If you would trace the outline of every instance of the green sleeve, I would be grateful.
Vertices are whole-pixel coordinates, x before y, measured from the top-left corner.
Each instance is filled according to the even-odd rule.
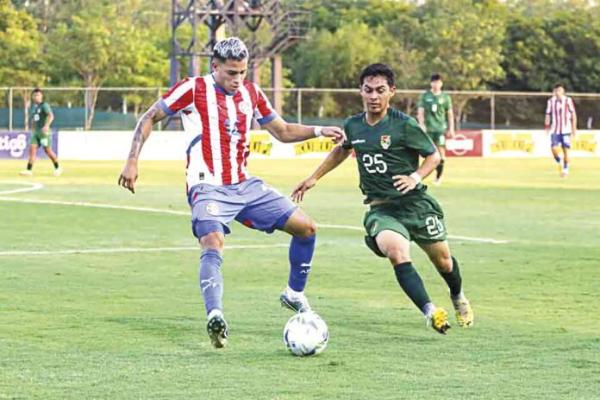
[[[49,104],[48,103],[44,103],[42,107],[43,112],[47,115],[51,114],[52,112],[52,110]]]
[[[349,150],[353,148],[352,147],[350,135],[349,123],[350,119],[346,119],[343,125],[343,129],[346,135],[346,139],[342,142],[342,148]]]
[[[447,112],[451,110],[452,110],[453,105],[452,104],[452,97],[447,94],[446,93],[447,102],[446,100],[447,108]]]
[[[415,119],[411,117],[406,124],[406,147],[416,150],[422,157],[426,157],[436,152],[436,148],[430,137],[424,132]]]
[[[417,105],[418,108],[425,108],[424,105],[424,99],[425,93],[422,93],[419,97]]]

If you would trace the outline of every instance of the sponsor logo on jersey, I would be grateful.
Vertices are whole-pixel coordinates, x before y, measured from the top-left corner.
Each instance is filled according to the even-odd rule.
[[[380,143],[382,147],[382,148],[387,150],[391,145],[391,136],[389,135],[382,135],[380,139]]]
[[[250,103],[246,101],[241,101],[243,102],[239,103],[239,111],[245,114],[250,114],[252,110],[251,104]]]
[[[351,140],[351,144],[360,144],[365,143],[365,140],[363,139],[357,139],[352,141]]]
[[[219,214],[219,207],[217,203],[213,202],[209,202],[206,207],[206,209],[207,213],[214,216],[218,216]]]

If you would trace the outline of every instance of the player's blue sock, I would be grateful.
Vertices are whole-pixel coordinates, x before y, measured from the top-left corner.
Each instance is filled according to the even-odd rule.
[[[563,167],[566,171],[568,168],[568,161],[566,160],[564,160]]]
[[[561,160],[560,156],[556,155],[555,154],[554,158],[557,163],[560,164]]]
[[[311,267],[311,263],[315,247],[316,239],[316,235],[311,235],[313,236],[303,238],[294,236],[291,240],[289,251],[290,272],[289,274],[288,285],[293,291],[302,292],[305,287]]]
[[[200,282],[200,286],[204,300],[207,315],[213,309],[222,310],[223,282],[221,271],[222,257],[218,250],[209,249],[202,252],[200,259],[200,271],[199,276]]]

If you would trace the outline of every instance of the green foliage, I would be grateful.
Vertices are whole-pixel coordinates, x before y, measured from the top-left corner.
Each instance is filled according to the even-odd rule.
[[[454,89],[471,90],[484,88],[487,82],[498,80],[503,77],[503,71],[500,65],[502,58],[501,50],[504,37],[505,23],[503,15],[504,11],[503,7],[495,1],[456,0],[449,2],[441,0],[429,0],[423,8],[420,35],[420,47],[425,54],[425,63],[423,67],[428,74],[438,72],[446,76],[446,86]]]
[[[298,54],[303,55],[292,62],[292,70],[294,74],[294,79],[300,86],[319,87],[331,87],[346,88],[358,86],[357,79],[361,69],[368,64],[379,61],[383,57],[385,49],[381,42],[373,39],[373,33],[366,24],[354,22],[343,25],[333,33],[326,30],[314,31],[310,38],[298,47]]]
[[[41,54],[43,39],[41,35],[37,32],[35,20],[27,13],[16,9],[9,0],[0,0],[0,86],[19,86],[38,85],[43,82],[43,74],[39,72],[42,63]]]

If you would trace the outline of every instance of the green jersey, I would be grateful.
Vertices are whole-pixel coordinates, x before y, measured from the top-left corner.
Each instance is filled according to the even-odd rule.
[[[425,91],[420,97],[418,103],[418,107],[424,109],[424,113],[425,125],[428,133],[443,133],[448,129],[447,116],[448,111],[452,109],[452,102],[450,96],[443,92],[437,95],[434,94],[430,91]]]
[[[30,113],[32,120],[32,127],[35,133],[39,133],[46,123],[50,114],[52,113],[50,106],[45,102],[37,104],[34,103],[31,107]]]
[[[344,129],[348,139],[341,145],[347,149],[354,149],[357,158],[361,189],[366,198],[364,203],[369,204],[372,200],[397,199],[404,197],[393,185],[393,175],[409,175],[417,170],[419,163],[419,156],[425,157],[434,153],[436,148],[429,136],[422,130],[415,119],[391,107],[384,118],[376,124],[372,126],[366,123],[366,114],[362,113],[351,117],[345,121]],[[420,183],[409,195],[425,191],[425,187]]]

